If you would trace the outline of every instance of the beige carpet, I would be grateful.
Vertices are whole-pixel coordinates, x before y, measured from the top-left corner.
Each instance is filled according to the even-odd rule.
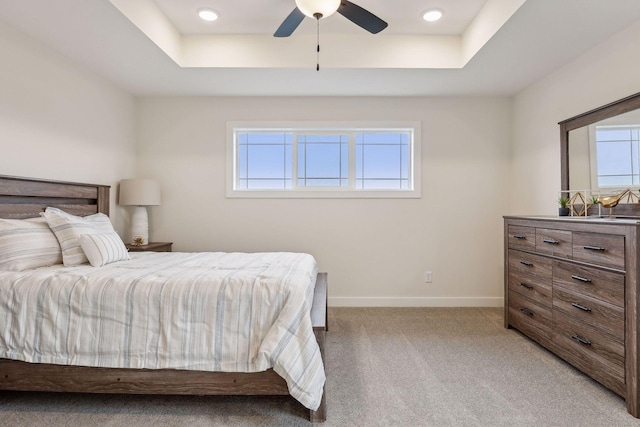
[[[502,309],[392,308],[331,308],[326,354],[328,418],[325,426],[640,426],[640,421],[628,415],[622,399],[513,330],[502,328]],[[277,426],[309,426],[304,408],[288,397],[190,397],[11,393],[5,392],[0,395],[0,425],[5,426]]]

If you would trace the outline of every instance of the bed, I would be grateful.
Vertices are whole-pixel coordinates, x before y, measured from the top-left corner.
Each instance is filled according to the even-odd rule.
[[[125,367],[97,367],[91,364],[50,363],[56,359],[48,359],[25,361],[13,357],[0,359],[0,390],[65,392],[146,394],[245,395],[295,395],[296,399],[303,402],[293,391],[290,375],[277,363],[273,368],[253,372],[261,366],[253,366],[246,372],[228,372],[228,367],[222,368],[224,372],[212,370],[216,367],[207,366],[201,369],[175,367],[165,361],[157,366],[171,366],[155,369],[130,367],[136,365],[130,363]],[[97,213],[109,214],[109,186],[5,176],[0,176],[0,218],[15,219],[37,218],[48,207],[58,208],[67,213],[83,217],[90,217]],[[305,298],[307,310],[310,305],[310,316],[305,315],[305,320],[310,318],[309,339],[316,342],[320,359],[324,360],[325,335],[327,328],[327,273],[314,273],[315,281]],[[313,404],[303,403],[309,408],[309,419],[313,422],[323,422],[326,418],[326,399],[323,387]],[[173,256],[169,254],[131,253],[131,263],[146,262],[151,267],[156,264],[167,264],[167,259],[152,258]],[[199,262],[211,262],[207,258],[214,254],[173,254],[186,256],[193,267]],[[216,254],[225,259],[226,265],[235,265],[238,261],[230,254]],[[56,279],[61,275],[57,272],[47,273],[45,267],[40,273]],[[77,266],[77,274],[85,275],[90,266]],[[242,270],[234,270],[233,275],[243,276]],[[165,270],[151,274],[167,274]],[[128,265],[128,261],[121,263],[121,267]],[[65,286],[63,281],[55,287]],[[264,259],[251,261],[261,263]],[[289,379],[289,386],[283,376]],[[321,374],[324,379],[324,367]]]

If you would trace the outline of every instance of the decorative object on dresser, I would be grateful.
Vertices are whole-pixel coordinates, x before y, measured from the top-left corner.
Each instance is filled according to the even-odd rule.
[[[639,288],[640,263],[637,250],[640,243],[640,221],[591,217],[552,218],[536,217],[507,217],[504,222],[505,254],[505,328],[513,327],[554,353],[616,393],[625,398],[628,412],[640,419],[640,325]]]
[[[570,210],[569,206],[570,200],[568,197],[562,196],[558,199],[559,206],[560,204],[558,215],[561,216],[568,216],[570,212]]]
[[[119,198],[119,204],[125,206],[135,206],[134,212],[131,218],[132,245],[140,244],[144,245],[148,244],[149,231],[147,206],[155,206],[160,205],[161,197],[159,184],[155,180],[139,178],[141,179],[127,179],[120,181]]]
[[[600,197],[597,202],[602,206],[609,209],[609,218],[613,218],[613,209],[622,201],[626,198],[627,203],[639,203],[639,196],[634,193],[631,189],[627,189],[613,196],[604,197]]]
[[[586,216],[588,209],[588,204],[587,199],[582,192],[577,192],[572,196],[571,196],[569,200],[570,212],[572,216]]]
[[[562,205],[563,199],[568,210],[568,215],[563,215],[559,210],[559,216],[579,216],[600,215],[601,210],[599,209],[598,200],[599,200],[598,195],[594,194],[589,190],[565,190],[559,192],[559,204]],[[597,209],[592,209],[592,205],[598,205]]]
[[[127,244],[126,246],[130,253],[131,252],[153,251],[155,252],[172,252],[172,242],[150,242],[145,245],[141,245]]]

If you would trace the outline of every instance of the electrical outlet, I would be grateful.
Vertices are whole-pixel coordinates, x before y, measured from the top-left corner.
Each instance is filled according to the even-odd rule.
[[[425,271],[424,274],[424,282],[427,283],[432,283],[432,272],[430,271]]]

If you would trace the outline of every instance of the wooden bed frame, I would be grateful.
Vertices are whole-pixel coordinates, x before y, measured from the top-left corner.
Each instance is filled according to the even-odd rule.
[[[103,393],[197,395],[289,395],[285,380],[271,369],[264,372],[246,373],[211,372],[168,369],[161,370],[105,368],[28,363],[0,358],[0,390],[25,391]],[[73,214],[84,216],[100,212],[109,215],[109,186],[6,176],[0,175],[0,218],[10,218],[19,219],[36,217],[48,206],[57,207]],[[327,328],[327,273],[319,273],[317,278],[311,316],[314,333],[320,347],[323,361],[325,357],[325,335]],[[322,422],[326,420],[326,389],[320,406],[317,411],[309,410],[310,422]]]

